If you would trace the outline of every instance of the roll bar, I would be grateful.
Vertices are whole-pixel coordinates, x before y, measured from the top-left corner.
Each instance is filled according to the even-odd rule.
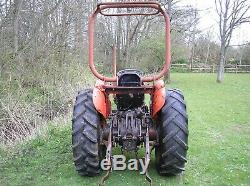
[[[94,39],[95,21],[98,14],[101,14],[105,16],[121,16],[142,15],[148,16],[151,15],[155,15],[160,13],[164,16],[165,24],[165,62],[163,66],[163,69],[157,74],[153,76],[148,76],[142,77],[142,81],[144,82],[148,82],[157,80],[164,76],[166,74],[167,74],[170,67],[171,56],[170,51],[171,44],[170,35],[170,22],[169,15],[164,11],[159,3],[150,1],[146,1],[148,2],[113,2],[101,3],[97,5],[97,7],[94,12],[90,15],[89,20],[88,28],[89,42],[89,66],[93,74],[98,78],[104,81],[110,82],[114,82],[118,81],[116,76],[111,77],[107,77],[99,73],[96,69],[94,63]],[[104,10],[109,9],[113,9],[115,8],[151,8],[156,10],[156,12],[148,13],[115,13],[113,14],[107,13],[106,14]]]

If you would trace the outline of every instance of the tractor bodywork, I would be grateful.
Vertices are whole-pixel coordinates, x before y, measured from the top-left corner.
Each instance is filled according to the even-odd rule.
[[[132,102],[138,106],[142,106],[143,101],[144,103],[144,94],[150,94],[151,105],[150,106],[150,115],[155,118],[157,114],[163,106],[165,102],[165,98],[166,94],[165,86],[163,80],[159,80],[154,82],[154,85],[150,86],[140,86],[142,85],[135,87],[126,87],[114,86],[106,85],[104,81],[97,80],[97,81],[93,90],[93,100],[96,110],[105,118],[107,118],[111,112],[111,103],[109,99],[109,95],[111,94],[118,95],[115,99],[115,103],[116,103],[119,109],[124,108],[124,105]],[[130,108],[128,105],[127,109],[130,109],[131,105]]]
[[[101,154],[106,154],[105,158],[112,166],[112,147],[116,146],[120,146],[122,151],[137,152],[140,146],[145,146],[145,162],[149,165],[151,149],[155,148],[157,169],[160,174],[177,174],[182,172],[186,161],[187,141],[187,124],[186,107],[183,96],[179,90],[172,90],[166,91],[164,83],[161,78],[168,73],[170,65],[170,22],[168,14],[164,11],[159,3],[147,1],[148,2],[130,2],[108,3],[100,3],[89,19],[89,66],[92,72],[98,79],[93,90],[88,90],[78,95],[74,109],[73,116],[73,152],[76,168],[81,175],[94,175],[98,173],[100,168],[99,165],[102,158]],[[165,23],[165,62],[162,69],[158,74],[151,76],[144,76],[141,71],[134,69],[125,69],[116,73],[116,50],[113,51],[113,77],[107,77],[99,73],[96,69],[94,63],[94,31],[95,21],[98,14],[106,16],[115,16],[160,15],[164,17]],[[154,10],[152,13],[132,13],[126,13],[108,14],[105,10],[115,8],[150,8]],[[109,175],[111,168],[100,182],[102,186]],[[147,106],[145,99],[147,93],[150,98],[150,102]],[[146,177],[149,182],[152,181],[146,170]],[[116,109],[112,109],[112,98],[116,106]],[[81,142],[85,145],[81,147]]]
[[[103,134],[103,140],[108,140],[109,128],[112,125],[112,133],[115,143],[121,145],[122,149],[129,151],[136,151],[138,150],[137,146],[144,142],[146,134],[148,128],[149,138],[151,140],[157,142],[157,134],[155,126],[152,119],[157,117],[157,113],[161,110],[165,102],[165,97],[166,93],[164,83],[162,80],[155,81],[154,85],[148,86],[143,85],[141,79],[140,74],[135,70],[128,69],[130,70],[124,70],[118,73],[118,85],[106,85],[104,81],[97,80],[95,87],[93,91],[93,102],[97,111],[103,116],[107,121],[104,127]],[[117,110],[111,110],[111,104],[109,98],[111,94],[114,95],[114,101],[117,107]],[[151,103],[149,107],[145,104],[144,98],[146,93],[150,95]]]

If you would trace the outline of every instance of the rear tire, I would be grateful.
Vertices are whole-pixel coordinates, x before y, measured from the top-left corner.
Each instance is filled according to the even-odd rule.
[[[100,146],[99,138],[100,138],[99,130],[100,124],[100,119],[101,119],[99,114],[96,110],[93,103],[92,98],[93,91],[89,89],[85,89],[87,90],[80,91],[77,97],[76,96],[76,101],[74,106],[72,124],[72,140],[73,156],[76,169],[80,175],[89,176],[94,176],[100,173],[100,162],[102,158],[103,152],[105,150],[103,146]]]
[[[159,114],[158,130],[159,136],[159,146],[157,146],[155,150],[156,162],[156,167],[159,174],[169,176],[174,175],[178,175],[184,171],[185,163],[187,162],[186,158],[188,147],[188,118],[186,112],[186,106],[183,94],[179,90],[173,89],[169,89],[171,90],[167,90],[166,101],[164,105]]]

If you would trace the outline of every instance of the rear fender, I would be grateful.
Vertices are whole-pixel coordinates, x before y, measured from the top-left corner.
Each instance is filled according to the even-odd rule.
[[[159,80],[154,83],[154,91],[151,99],[152,99],[151,107],[152,109],[152,113],[151,113],[153,118],[155,118],[156,117],[158,112],[161,110],[165,103],[166,91],[164,84],[164,81],[163,80]]]
[[[93,90],[93,102],[96,109],[105,119],[108,117],[111,111],[111,103],[108,96],[103,88],[104,84],[104,81],[98,80],[97,79],[95,86]]]

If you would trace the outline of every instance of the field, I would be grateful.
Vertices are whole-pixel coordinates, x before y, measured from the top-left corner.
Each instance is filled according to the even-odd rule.
[[[226,74],[224,84],[217,84],[215,81],[216,78],[214,74],[182,74],[176,73],[172,75],[172,82],[170,87],[179,88],[184,92],[188,108],[189,122],[189,143],[188,160],[185,173],[177,177],[162,177],[158,175],[154,168],[154,151],[151,156],[152,160],[150,166],[149,173],[153,180],[153,185],[242,185],[248,185],[250,182],[250,75],[244,74]],[[38,137],[14,148],[6,150],[0,150],[0,185],[89,185],[87,186],[97,185],[101,177],[81,177],[75,172],[71,152],[71,129],[70,120],[66,124],[54,123],[49,123],[49,131],[47,135]],[[114,171],[107,182],[107,185],[117,185],[121,186],[134,185],[148,185],[145,179],[145,177],[134,171]]]

